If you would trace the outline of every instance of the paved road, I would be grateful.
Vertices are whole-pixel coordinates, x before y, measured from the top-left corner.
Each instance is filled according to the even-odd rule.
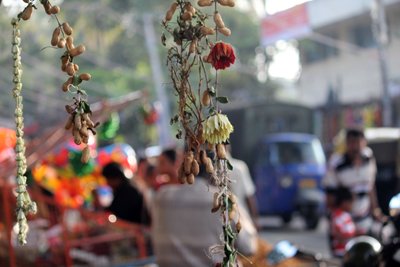
[[[261,233],[262,238],[269,242],[274,244],[282,240],[288,240],[295,244],[301,248],[307,251],[321,253],[325,257],[330,257],[330,255],[327,238],[328,224],[326,220],[321,220],[321,221],[317,229],[313,231],[305,230],[304,223],[301,218],[295,217],[289,225],[284,225],[279,218],[269,217],[264,217],[260,219],[260,225],[264,227]]]

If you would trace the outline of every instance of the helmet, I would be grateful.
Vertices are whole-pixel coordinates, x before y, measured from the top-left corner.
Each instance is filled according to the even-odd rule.
[[[379,254],[382,248],[380,242],[374,238],[369,236],[360,236],[350,240],[347,244],[345,249],[346,251],[343,260],[343,267],[375,267],[379,266]]]

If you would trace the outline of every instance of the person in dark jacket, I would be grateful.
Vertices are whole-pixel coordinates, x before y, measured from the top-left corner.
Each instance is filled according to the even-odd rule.
[[[136,188],[131,185],[125,175],[122,167],[117,163],[113,162],[108,164],[104,167],[102,171],[102,175],[106,178],[107,184],[112,188],[114,197],[112,203],[107,209],[107,210],[111,212],[118,218],[129,222],[146,225],[150,225],[150,218],[149,213],[146,207],[143,196]]]

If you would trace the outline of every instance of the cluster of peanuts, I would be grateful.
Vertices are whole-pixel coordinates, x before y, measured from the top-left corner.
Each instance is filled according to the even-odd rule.
[[[239,217],[237,199],[235,195],[231,192],[222,194],[218,192],[215,192],[214,195],[213,201],[213,205],[211,210],[212,214],[218,211],[224,206],[225,199],[227,196],[229,204],[228,207],[228,219],[233,222],[236,220],[235,226],[237,234],[238,233],[240,232],[242,228],[241,223]]]
[[[69,76],[67,80],[62,84],[62,92],[68,92],[71,86],[77,87],[83,81],[87,81],[91,79],[91,75],[88,73],[82,73],[78,75],[79,65],[73,62],[74,58],[85,52],[85,46],[81,44],[75,47],[72,35],[73,33],[73,28],[66,22],[61,23],[63,24],[58,23],[58,26],[54,29],[50,43],[54,47],[66,50],[61,57],[61,70]],[[89,136],[89,132],[95,135],[96,133],[95,128],[98,124],[93,123],[90,117],[91,113],[83,111],[82,105],[84,101],[78,96],[78,98],[74,98],[76,102],[74,105],[66,105],[66,110],[70,115],[65,126],[66,131],[72,129],[72,133],[74,141],[77,145],[84,143],[86,145],[82,152],[81,162],[86,163],[90,160],[90,150],[88,146]],[[45,12],[49,15],[56,15],[60,12],[60,8],[57,6],[52,6],[48,0],[41,0],[42,5],[44,6]],[[77,89],[77,95],[81,92]]]
[[[214,21],[216,25],[217,30],[222,34],[226,36],[230,36],[231,34],[231,30],[227,27],[226,27],[222,18],[219,12],[217,10],[214,14]],[[222,6],[234,7],[236,5],[235,4],[234,0],[200,0],[196,3],[201,7],[210,6],[215,3],[215,1]],[[211,33],[211,30],[207,32]]]
[[[70,115],[66,123],[65,128],[67,130],[71,130],[74,138],[74,144],[81,145],[82,143],[86,144],[85,148],[83,149],[81,158],[81,162],[86,163],[90,160],[90,150],[88,146],[90,131],[93,135],[97,135],[95,129],[99,123],[94,123],[89,116],[91,114],[83,112],[83,111],[66,104],[66,110]]]
[[[189,53],[195,53],[197,48],[199,39],[204,36],[211,35],[215,35],[215,29],[221,33],[226,36],[231,36],[231,30],[227,27],[225,25],[220,13],[216,11],[214,14],[214,20],[216,27],[214,29],[205,25],[201,25],[198,31],[195,31],[195,34],[190,39]],[[183,9],[180,15],[180,19],[186,22],[190,22],[197,12],[195,8],[190,2],[186,1],[186,2],[182,1],[182,5]],[[200,0],[196,3],[201,7],[211,6],[213,3],[217,3],[223,6],[227,6],[231,7],[235,6],[234,0]],[[167,11],[164,20],[164,24],[171,21],[176,11],[179,6],[180,2],[173,2]],[[178,38],[174,41],[179,45],[182,45],[182,40]],[[187,35],[184,36],[187,37]]]

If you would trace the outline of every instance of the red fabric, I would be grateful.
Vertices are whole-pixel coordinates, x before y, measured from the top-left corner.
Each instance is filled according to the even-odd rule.
[[[340,209],[336,209],[332,214],[331,221],[331,229],[333,241],[333,251],[336,256],[343,256],[346,243],[353,237],[355,236],[356,232],[356,228],[353,220],[350,213],[344,211]]]

